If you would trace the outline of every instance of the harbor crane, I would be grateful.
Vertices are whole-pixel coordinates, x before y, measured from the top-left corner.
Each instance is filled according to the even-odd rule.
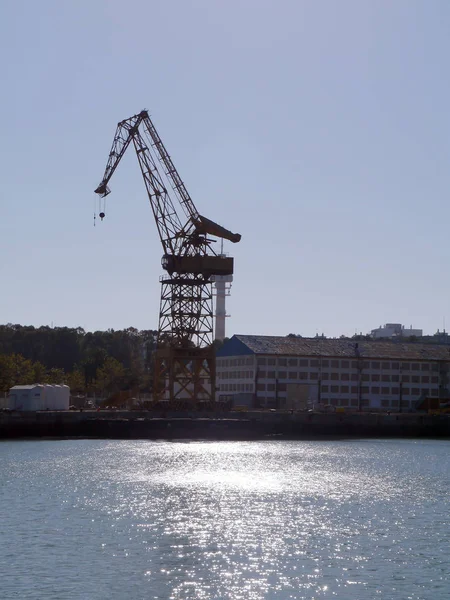
[[[213,245],[214,237],[228,240],[235,243],[240,241],[241,235],[228,230],[200,214],[194,204],[146,110],[118,123],[103,179],[94,192],[104,199],[110,192],[108,185],[112,176],[128,147],[133,144],[138,160],[163,250],[161,265],[167,274],[161,277],[161,294],[157,343],[154,364],[154,401],[168,401],[174,405],[191,405],[200,402],[210,404],[215,402],[216,381],[215,354],[213,343],[212,277],[233,275],[233,259],[215,251]],[[104,210],[99,215],[102,221],[105,215]]]

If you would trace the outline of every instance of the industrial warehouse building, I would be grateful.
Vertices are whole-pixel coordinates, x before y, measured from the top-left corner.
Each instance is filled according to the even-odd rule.
[[[356,410],[413,410],[420,399],[427,397],[449,398],[449,388],[450,350],[448,346],[416,343],[405,343],[390,341],[355,341],[347,339],[337,339],[242,335],[235,335],[217,351],[217,395],[221,401],[250,407],[287,408],[301,408],[328,405]]]

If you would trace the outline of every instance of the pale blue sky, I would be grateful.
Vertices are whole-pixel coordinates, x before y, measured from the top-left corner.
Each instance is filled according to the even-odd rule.
[[[126,327],[157,328],[161,248],[135,155],[130,151],[113,177],[104,222],[93,227],[93,190],[101,179],[117,122],[147,108],[200,213],[243,235],[241,243],[225,247],[235,258],[235,279],[228,305],[227,333],[335,335],[365,332],[389,320],[433,332],[450,318],[449,242],[450,136],[449,109],[450,3],[446,0],[192,0],[166,2],[146,0],[3,0],[0,6],[1,106],[2,124],[0,199],[0,322],[81,326],[89,330]]]

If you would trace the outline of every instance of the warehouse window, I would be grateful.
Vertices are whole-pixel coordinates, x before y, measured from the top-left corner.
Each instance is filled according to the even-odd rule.
[[[266,378],[266,371],[258,371],[258,377],[261,378]]]
[[[268,358],[267,361],[267,365],[274,366],[276,363],[276,359],[274,358]]]
[[[422,383],[426,383],[428,384],[430,380],[430,377],[428,376],[422,376]]]
[[[340,390],[342,394],[343,393],[349,393],[349,386],[341,386]]]
[[[310,379],[313,380],[317,380],[318,378],[318,373],[316,372],[311,372],[310,375]]]
[[[329,386],[327,385],[322,385],[321,387],[321,391],[325,393],[328,393],[329,389]]]
[[[380,388],[377,386],[373,386],[371,389],[371,393],[374,394],[379,394],[380,392]]]
[[[339,368],[339,361],[337,360],[331,360],[331,367],[334,368]]]
[[[299,362],[299,366],[301,367],[305,367],[309,366],[309,361],[306,359],[300,359]]]
[[[305,372],[300,372],[299,375],[299,379],[301,380],[305,380],[309,377],[307,377],[307,373]]]
[[[342,373],[341,376],[341,381],[349,381],[349,377],[350,378],[348,373]]]
[[[290,379],[297,379],[298,377],[298,373],[294,371],[292,371],[288,373],[289,380]]]
[[[286,371],[279,371],[278,374],[278,378],[282,379],[286,379],[287,374]]]
[[[401,370],[404,371],[409,371],[410,369],[410,364],[408,363],[401,363]]]
[[[431,382],[434,383],[438,383],[438,378],[437,376],[433,376],[432,378],[431,376]]]
[[[411,370],[417,371],[420,370],[420,364],[418,363],[413,363],[411,366]]]
[[[431,388],[430,395],[433,396],[438,396],[438,390],[437,388],[433,388],[432,390]]]
[[[276,376],[276,372],[274,371],[268,371],[267,378],[272,379],[274,379]]]
[[[380,369],[380,363],[378,362],[372,362],[371,364],[371,368],[374,369]]]
[[[275,391],[275,386],[276,388],[275,384],[271,383],[267,384],[267,391]]]
[[[421,368],[422,371],[429,371],[430,369],[430,365],[427,363],[422,363]]]
[[[387,370],[391,369],[390,368],[390,363],[386,362],[383,362],[382,365],[382,369]]]
[[[399,380],[399,375],[393,374],[391,377],[391,381],[394,382],[398,382]]]
[[[247,366],[251,366],[253,363],[253,359],[251,358],[247,358],[246,360],[246,364]]]
[[[325,359],[326,360],[322,360],[322,367],[329,367],[329,361]]]
[[[369,374],[362,374],[362,378],[361,376],[362,381],[366,382],[370,381],[370,377]]]
[[[292,367],[297,366],[298,364],[298,360],[295,358],[290,358],[288,361],[288,365]]]
[[[391,394],[398,395],[399,393],[399,388],[397,387],[392,387],[391,390]]]
[[[384,398],[381,402],[381,406],[386,408],[390,406],[390,401],[388,400],[384,400]]]
[[[287,359],[285,358],[279,358],[278,361],[278,366],[287,366]]]
[[[339,386],[335,385],[332,385],[330,389],[331,393],[338,393],[339,391]]]
[[[410,381],[410,376],[408,375],[403,375],[402,380],[402,382],[407,383],[411,382]]]
[[[382,387],[381,389],[381,393],[385,395],[388,395],[389,393],[389,387]]]
[[[392,362],[391,367],[394,370],[398,370],[399,368],[399,363],[397,362]]]
[[[421,393],[419,388],[412,388],[411,391],[411,395],[415,396],[419,396],[420,394]]]
[[[278,390],[281,391],[286,391],[287,387],[286,383],[279,383],[278,386]]]
[[[324,371],[321,375],[321,379],[324,380],[328,380],[329,378],[329,373],[325,372]]]
[[[373,374],[371,378],[372,382],[379,382],[380,380],[380,376],[377,374]]]
[[[266,391],[266,385],[264,384],[258,383],[257,386],[257,391]]]
[[[431,365],[431,370],[435,372],[439,370],[439,365],[435,363]]]
[[[381,381],[382,380],[384,382],[389,382],[390,380],[390,375],[382,375]]]
[[[347,368],[348,370],[349,366],[349,362],[348,360],[345,360],[341,361],[341,368]]]
[[[410,394],[410,390],[409,387],[403,387],[403,395],[408,395]]]
[[[351,389],[351,393],[353,394],[357,394],[358,392],[358,387],[356,386],[352,386]]]
[[[367,386],[362,386],[361,391],[364,394],[368,394],[369,392],[369,387]]]
[[[319,361],[316,359],[312,359],[310,362],[310,366],[313,367],[318,367],[319,365]]]
[[[351,381],[358,381],[358,373],[352,373],[351,376]]]
[[[425,396],[429,396],[430,394],[430,390],[427,388],[423,388],[422,390],[422,394]]]
[[[333,381],[339,380],[339,374],[337,373],[331,373],[330,379]]]
[[[415,375],[411,377],[411,382],[414,383],[420,383],[420,376],[416,375]]]
[[[267,358],[259,357],[258,356],[257,363],[257,364],[262,366],[267,364],[266,359]]]

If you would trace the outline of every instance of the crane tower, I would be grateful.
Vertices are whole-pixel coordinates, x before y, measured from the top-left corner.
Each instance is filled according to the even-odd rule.
[[[214,237],[228,240],[234,243],[239,242],[241,237],[203,216],[198,212],[147,112],[143,111],[118,123],[103,179],[95,191],[102,199],[110,193],[109,182],[120,161],[130,144],[134,146],[163,249],[162,266],[166,273],[161,279],[161,294],[157,348],[155,354],[154,401],[167,400],[175,404],[211,403],[215,401],[216,377],[213,334],[212,281],[217,276],[233,276],[233,259],[215,251],[213,247]],[[105,213],[101,212],[99,216],[103,220]]]

